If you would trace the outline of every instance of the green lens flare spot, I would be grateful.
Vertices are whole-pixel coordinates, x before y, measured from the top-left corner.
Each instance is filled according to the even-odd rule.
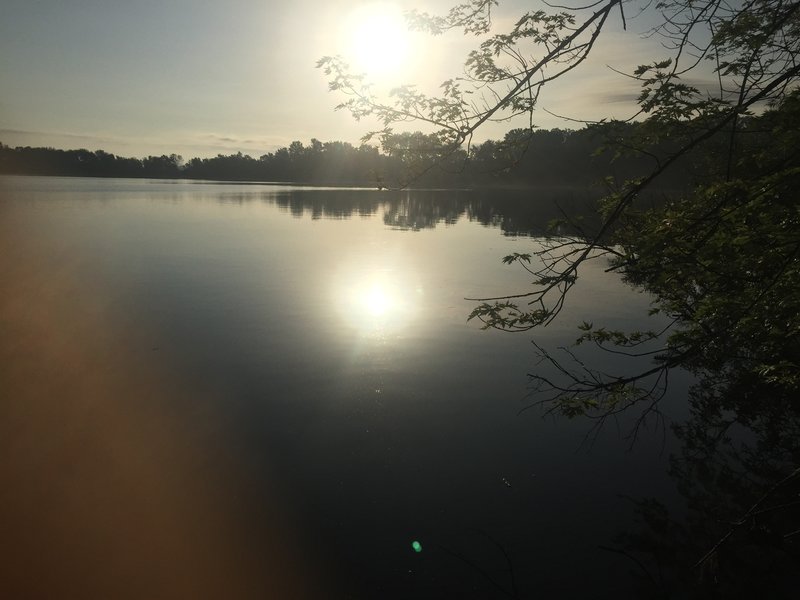
[[[411,545],[413,550],[417,553],[420,553],[422,550],[422,546],[420,542],[415,540],[416,541],[413,541]]]

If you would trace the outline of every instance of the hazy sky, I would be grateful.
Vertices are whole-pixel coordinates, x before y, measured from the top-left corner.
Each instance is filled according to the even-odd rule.
[[[185,157],[241,152],[257,156],[296,140],[341,140],[356,143],[369,125],[355,122],[345,113],[332,110],[341,99],[327,91],[327,83],[315,64],[322,55],[351,52],[375,56],[384,50],[364,50],[382,39],[358,43],[358,24],[376,3],[347,0],[212,0],[3,0],[0,27],[0,141],[6,144],[101,149],[129,157],[177,152]],[[541,98],[540,105],[563,115],[588,118],[629,114],[638,89],[634,83],[609,71],[607,64],[624,70],[651,59],[654,41],[640,38],[647,23],[635,22],[623,33],[616,17],[591,61]],[[376,76],[385,85],[419,81],[425,90],[456,74],[474,40],[455,34],[430,39],[419,34],[394,44],[407,44],[405,58]],[[540,4],[515,0],[501,3],[496,22],[500,26]],[[452,5],[446,0],[412,0],[392,3],[396,11],[417,7],[431,12]],[[535,122],[542,127],[566,126],[541,111]],[[485,130],[481,137],[502,138],[504,126]]]

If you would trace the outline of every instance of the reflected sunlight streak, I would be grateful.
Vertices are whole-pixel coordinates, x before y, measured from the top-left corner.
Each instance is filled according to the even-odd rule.
[[[383,272],[355,275],[337,283],[337,305],[344,321],[351,327],[366,335],[397,334],[408,328],[417,313],[422,293],[421,288]]]
[[[363,299],[363,303],[366,311],[374,316],[379,316],[392,309],[394,303],[390,295],[382,288],[375,286],[367,292]]]

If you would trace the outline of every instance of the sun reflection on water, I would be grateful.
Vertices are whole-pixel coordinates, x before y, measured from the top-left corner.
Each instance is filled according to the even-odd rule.
[[[355,273],[337,282],[337,304],[344,321],[351,327],[366,335],[398,334],[407,329],[414,319],[419,308],[420,300],[423,292],[421,287],[394,273],[385,271]]]
[[[392,309],[394,303],[390,294],[383,288],[376,286],[367,291],[362,300],[364,307],[368,313],[376,317],[384,314]]]

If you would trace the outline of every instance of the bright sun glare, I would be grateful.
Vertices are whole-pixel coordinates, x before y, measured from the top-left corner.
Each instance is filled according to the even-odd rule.
[[[370,314],[374,316],[380,316],[384,314],[392,308],[393,302],[391,295],[383,288],[376,285],[367,291],[362,298],[363,308]]]
[[[363,334],[368,336],[400,333],[408,327],[415,318],[423,293],[422,288],[401,269],[374,269],[353,268],[338,274],[334,287],[334,303],[347,324]]]
[[[408,58],[410,47],[409,33],[401,10],[393,4],[376,3],[362,6],[353,11],[347,20],[343,34],[345,38],[347,58],[356,71],[362,71],[373,77],[390,77],[397,71],[403,68]]]

